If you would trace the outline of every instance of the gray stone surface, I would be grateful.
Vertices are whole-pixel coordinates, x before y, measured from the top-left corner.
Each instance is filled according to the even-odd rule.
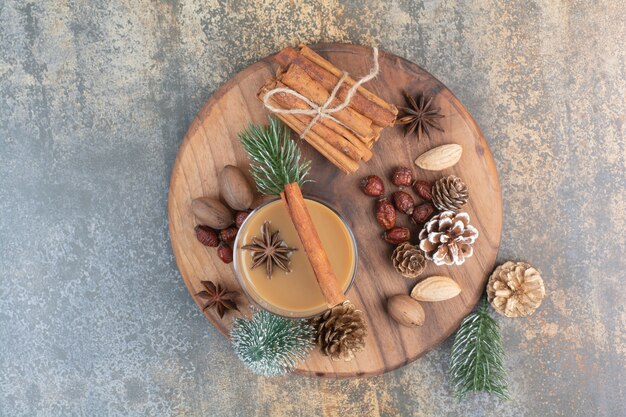
[[[626,49],[626,4],[622,1],[436,1],[310,2],[83,0],[0,0],[0,357],[0,416],[200,415],[223,416],[457,416],[626,416],[626,308],[624,304],[626,233]],[[254,377],[238,362],[223,337],[208,324],[189,297],[175,265],[168,239],[166,209],[169,172],[186,128],[209,95],[237,71],[265,55],[297,42],[334,41],[373,44],[418,63],[447,84],[473,113],[494,152],[501,178],[504,204],[504,231],[499,259],[527,259],[543,271],[549,297],[532,319],[499,320],[505,341],[513,400],[505,404],[482,394],[457,402],[452,396],[447,374],[450,341],[402,370],[363,380],[333,381],[291,376],[274,379]]]

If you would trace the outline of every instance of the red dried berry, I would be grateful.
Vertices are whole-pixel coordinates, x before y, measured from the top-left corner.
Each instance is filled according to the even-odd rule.
[[[392,183],[397,186],[410,186],[413,181],[413,173],[411,169],[404,167],[399,167],[395,169],[392,175]]]
[[[385,189],[384,184],[381,178],[375,175],[371,175],[364,178],[361,182],[360,186],[362,190],[366,195],[374,197],[378,197],[383,194]]]
[[[398,191],[393,193],[393,199],[395,207],[401,212],[410,215],[413,213],[415,203],[413,197],[407,193],[402,191]]]
[[[217,254],[221,261],[227,264],[232,262],[233,260],[233,252],[231,247],[223,242],[221,242],[217,250]]]
[[[413,189],[418,196],[422,199],[428,201],[432,200],[432,187],[431,183],[430,183],[426,181],[416,181],[413,185]]]
[[[395,225],[397,216],[396,211],[393,205],[385,197],[377,202],[376,207],[376,220],[382,227],[386,229],[392,229]]]
[[[210,247],[217,247],[219,243],[218,235],[216,231],[208,226],[202,225],[198,225],[194,228],[197,240],[204,245]]]
[[[389,230],[388,230],[383,234],[383,238],[386,242],[397,245],[410,240],[410,230],[405,227],[395,227]]]
[[[240,228],[243,223],[250,213],[249,211],[237,211],[235,215],[235,224],[237,228]]]
[[[415,207],[412,216],[413,221],[418,224],[422,224],[426,222],[431,216],[434,212],[434,206],[430,203],[425,203]]]
[[[232,226],[231,227],[224,229],[219,232],[219,236],[222,242],[230,243],[231,242],[235,240],[238,230],[236,227]]]

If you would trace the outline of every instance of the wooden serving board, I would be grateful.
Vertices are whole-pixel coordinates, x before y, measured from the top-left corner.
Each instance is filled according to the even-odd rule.
[[[364,86],[384,99],[399,106],[404,106],[403,89],[413,95],[422,92],[436,97],[435,102],[445,116],[441,121],[446,133],[433,132],[432,138],[418,142],[415,136],[405,137],[401,126],[385,129],[374,148],[374,157],[353,175],[344,175],[303,141],[301,148],[305,157],[313,161],[310,177],[316,181],[303,187],[305,194],[322,198],[340,212],[350,224],[358,242],[359,262],[356,281],[347,297],[366,314],[369,332],[366,349],[349,362],[335,362],[315,351],[297,371],[301,374],[341,378],[380,374],[406,365],[436,346],[452,334],[477,302],[494,267],[500,241],[502,222],[502,207],[499,180],[492,155],[479,128],[463,105],[444,85],[420,67],[397,56],[380,52],[380,75]],[[414,167],[418,179],[433,181],[445,175],[455,174],[463,179],[470,189],[470,200],[465,208],[480,233],[473,255],[463,266],[437,267],[430,262],[423,276],[444,275],[452,277],[463,289],[459,297],[439,303],[422,303],[426,314],[426,323],[418,328],[405,328],[394,322],[386,312],[386,298],[396,294],[407,294],[420,279],[406,279],[394,271],[389,258],[394,247],[381,240],[382,231],[374,216],[375,199],[363,195],[358,185],[363,176],[375,174],[385,179],[388,192],[396,190],[388,179],[395,166]],[[240,72],[212,95],[192,123],[181,145],[172,171],[168,208],[171,242],[177,263],[188,290],[201,309],[202,303],[196,295],[202,288],[199,280],[211,280],[240,291],[231,265],[225,265],[217,257],[214,248],[206,248],[196,240],[194,232],[195,221],[190,204],[192,199],[203,196],[218,196],[217,176],[224,165],[235,164],[247,171],[249,161],[236,136],[250,123],[267,123],[268,113],[256,97],[259,87],[275,74],[277,67],[269,56]],[[371,49],[356,45],[320,44],[312,48],[356,79],[368,73],[371,62]],[[463,157],[455,166],[440,172],[423,171],[414,165],[415,158],[427,150],[445,143],[457,143],[463,146]],[[229,312],[222,321],[213,311],[205,311],[206,318],[227,337],[234,317]],[[243,313],[249,313],[246,298],[242,295]],[[400,224],[409,225],[407,217],[399,214]],[[412,226],[415,241],[419,230]]]

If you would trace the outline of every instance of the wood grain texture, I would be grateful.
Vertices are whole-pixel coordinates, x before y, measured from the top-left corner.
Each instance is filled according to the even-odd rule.
[[[421,92],[435,96],[435,103],[446,117],[441,120],[446,133],[434,132],[431,139],[424,139],[418,143],[414,136],[404,138],[402,127],[386,128],[374,148],[374,157],[353,175],[344,175],[305,143],[302,147],[303,155],[313,161],[312,176],[315,182],[304,187],[304,193],[325,199],[346,218],[356,237],[359,249],[359,263],[356,281],[347,297],[366,313],[369,330],[366,349],[350,362],[334,362],[315,351],[297,371],[302,374],[340,378],[380,374],[410,363],[449,337],[479,299],[496,259],[502,227],[502,206],[498,176],[491,153],[478,127],[467,110],[443,84],[418,66],[391,54],[380,53],[381,73],[365,86],[391,103],[404,106],[403,89],[412,95]],[[389,260],[393,248],[380,238],[381,231],[373,216],[375,200],[363,195],[357,185],[364,175],[375,174],[388,179],[392,169],[399,165],[414,167],[417,178],[432,181],[449,174],[460,176],[470,188],[470,201],[465,208],[480,233],[473,256],[462,267],[437,267],[430,263],[422,277],[433,275],[448,275],[457,281],[462,289],[461,295],[445,302],[422,304],[426,313],[426,322],[421,328],[411,329],[398,326],[385,311],[386,298],[396,294],[407,293],[420,279],[411,280],[403,278],[394,271]],[[231,164],[247,169],[247,156],[237,140],[237,134],[249,123],[267,123],[267,113],[255,96],[259,88],[275,72],[276,66],[269,57],[250,66],[231,79],[208,100],[191,125],[181,145],[172,171],[168,205],[170,236],[178,267],[191,295],[201,308],[201,300],[195,296],[201,289],[200,280],[210,279],[233,289],[239,289],[231,266],[220,262],[213,248],[206,248],[196,241],[193,229],[196,223],[190,208],[190,201],[198,196],[218,196],[217,175],[224,165]],[[368,72],[371,56],[370,49],[356,45],[322,44],[313,48],[339,67],[358,77]],[[424,171],[414,166],[413,160],[427,149],[446,143],[458,143],[464,148],[461,160],[453,167],[440,172]],[[224,335],[228,335],[233,320],[229,314],[222,321],[210,310],[204,314]],[[408,219],[401,216],[400,224],[409,225]],[[386,180],[387,189],[393,192],[394,186]],[[419,232],[413,227],[414,240]]]

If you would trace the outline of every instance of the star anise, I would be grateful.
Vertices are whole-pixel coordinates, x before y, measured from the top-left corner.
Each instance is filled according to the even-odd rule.
[[[297,250],[296,248],[288,247],[283,240],[280,239],[278,230],[271,233],[269,227],[269,222],[265,221],[262,228],[262,235],[261,239],[254,237],[251,244],[242,246],[242,249],[253,251],[252,258],[253,262],[251,268],[251,270],[265,262],[267,277],[271,278],[274,264],[286,272],[290,272],[290,256],[292,252]]]
[[[439,113],[440,109],[433,106],[433,97],[428,98],[423,94],[418,96],[417,100],[405,92],[405,96],[411,108],[404,107],[400,107],[404,113],[397,121],[397,124],[402,124],[407,125],[405,128],[405,136],[415,132],[420,141],[424,133],[430,139],[431,128],[444,132],[444,130],[440,125],[438,119],[445,117]]]
[[[239,311],[235,300],[239,295],[239,293],[235,291],[229,291],[217,284],[217,285],[210,281],[201,281],[206,289],[197,293],[197,296],[207,303],[203,306],[203,311],[204,311],[210,308],[215,308],[220,318],[223,318],[226,311],[234,310]]]

